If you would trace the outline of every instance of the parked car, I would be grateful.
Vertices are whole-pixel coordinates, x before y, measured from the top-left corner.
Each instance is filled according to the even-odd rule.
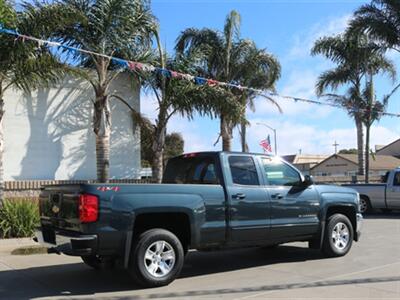
[[[370,184],[347,184],[343,186],[352,188],[358,191],[360,195],[360,210],[363,214],[373,209],[381,209],[384,211],[390,211],[394,209],[400,209],[400,168],[397,168],[387,173],[384,177],[384,183]]]
[[[353,240],[358,241],[361,231],[362,217],[359,211],[359,194],[352,189],[335,186],[315,186],[309,176],[304,176],[295,168],[279,158],[265,155],[228,152],[205,152],[188,154],[172,158],[167,164],[162,184],[90,184],[46,186],[42,191],[40,197],[41,226],[36,233],[36,240],[49,248],[49,252],[80,256],[87,265],[97,269],[111,267],[118,263],[130,271],[136,281],[144,286],[151,287],[166,285],[173,281],[179,274],[183,265],[185,256],[189,249],[206,250],[255,246],[270,246],[293,241],[308,241],[311,248],[320,249],[328,256],[343,256],[350,250]]]

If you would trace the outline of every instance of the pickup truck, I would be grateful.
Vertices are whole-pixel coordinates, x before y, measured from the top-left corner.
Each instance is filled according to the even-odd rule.
[[[393,209],[400,209],[400,168],[397,168],[387,173],[383,178],[384,183],[370,184],[347,184],[343,186],[352,188],[358,191],[360,195],[360,210],[363,214],[374,209],[380,209],[387,212]]]
[[[358,241],[361,232],[362,216],[359,212],[359,194],[352,189],[335,186],[318,186],[313,184],[311,177],[302,175],[298,170],[278,157],[256,154],[228,152],[203,152],[187,154],[170,159],[167,164],[162,184],[102,184],[59,185],[43,187],[40,197],[41,226],[37,230],[35,240],[49,248],[48,253],[54,253],[81,256],[84,263],[96,269],[103,269],[118,266],[128,269],[136,282],[145,287],[155,287],[169,284],[178,276],[183,265],[185,256],[189,249],[212,250],[227,248],[259,246],[273,246],[287,242],[308,241],[310,248],[319,249],[329,257],[343,256],[349,251],[354,241]]]

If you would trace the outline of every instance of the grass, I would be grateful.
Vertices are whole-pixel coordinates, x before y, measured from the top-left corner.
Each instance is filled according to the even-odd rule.
[[[13,238],[32,237],[34,233],[35,228],[39,225],[39,211],[38,202],[36,199],[18,198],[13,199],[6,199],[3,201],[3,205],[0,209],[0,238]]]
[[[15,249],[10,253],[13,255],[25,255],[42,254],[46,254],[47,252],[47,248],[38,245],[36,246],[30,246],[22,247]]]

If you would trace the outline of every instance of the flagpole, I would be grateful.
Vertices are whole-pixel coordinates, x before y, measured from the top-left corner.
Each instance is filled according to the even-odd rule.
[[[262,125],[268,128],[274,132],[274,141],[275,155],[277,155],[277,136],[276,129],[271,127],[268,125],[264,123],[259,122],[255,124],[260,125]]]

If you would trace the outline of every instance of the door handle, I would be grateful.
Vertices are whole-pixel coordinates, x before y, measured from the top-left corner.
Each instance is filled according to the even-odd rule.
[[[283,195],[279,193],[275,193],[277,194],[273,194],[272,193],[271,198],[276,199],[283,199]]]
[[[232,198],[235,199],[245,199],[246,197],[247,196],[243,193],[239,193],[232,195]]]

